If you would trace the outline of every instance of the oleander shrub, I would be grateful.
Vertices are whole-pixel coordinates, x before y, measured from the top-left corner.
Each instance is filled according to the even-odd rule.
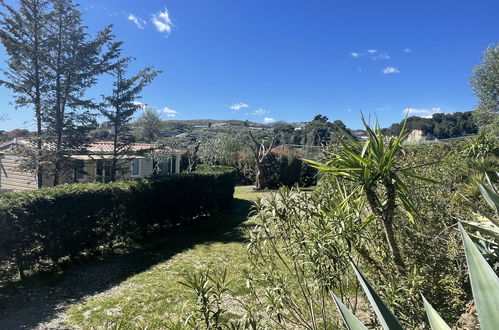
[[[68,184],[50,188],[6,194],[0,197],[0,282],[10,279],[17,272],[22,277],[29,273],[33,273],[47,266],[51,267],[68,258],[73,258],[84,253],[91,253],[103,246],[111,246],[115,243],[140,239],[157,230],[181,225],[201,217],[210,215],[226,206],[232,199],[235,183],[235,169],[226,167],[201,167],[196,173],[132,180],[124,182],[108,183]]]
[[[303,187],[309,187],[317,184],[317,175],[318,171],[314,168],[305,163],[290,151],[286,150],[285,152],[272,152],[265,158],[262,164],[262,169],[265,177],[264,188],[269,189],[277,189],[284,186],[289,187],[296,185]],[[238,183],[244,185],[251,185],[255,183],[255,162],[253,156],[248,152],[243,151],[238,154],[237,159]]]

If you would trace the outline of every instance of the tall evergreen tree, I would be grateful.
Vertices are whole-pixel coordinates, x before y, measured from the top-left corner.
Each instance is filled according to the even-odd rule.
[[[119,56],[121,42],[116,42],[109,26],[99,32],[95,39],[91,39],[87,33],[87,27],[83,25],[81,14],[76,4],[71,0],[52,0],[53,11],[51,15],[50,34],[50,50],[48,58],[50,85],[50,91],[48,101],[48,127],[55,146],[55,158],[53,162],[53,184],[58,185],[62,171],[72,165],[70,159],[71,154],[83,148],[86,142],[85,136],[88,131],[95,123],[95,113],[91,111],[99,107],[90,99],[85,98],[85,91],[96,84],[98,76],[113,69],[113,60]]]
[[[134,114],[142,105],[137,102],[144,87],[151,83],[154,78],[161,72],[156,71],[151,67],[147,67],[131,78],[126,78],[126,70],[132,58],[124,58],[117,63],[112,72],[115,79],[113,85],[114,87],[111,95],[104,97],[106,106],[101,109],[101,113],[109,120],[112,125],[113,151],[113,156],[111,164],[111,181],[115,181],[117,169],[118,160],[128,149],[130,140],[128,136],[123,134],[123,128],[131,119]]]
[[[13,91],[16,107],[26,107],[33,109],[36,125],[36,137],[35,141],[36,151],[33,155],[32,168],[36,173],[38,187],[43,186],[43,159],[42,136],[44,124],[43,116],[44,112],[44,101],[43,97],[48,88],[46,59],[48,50],[48,18],[47,11],[49,4],[47,0],[20,0],[18,10],[0,1],[3,10],[0,14],[0,41],[5,48],[8,58],[8,69],[2,71],[6,79],[0,80],[1,84]]]

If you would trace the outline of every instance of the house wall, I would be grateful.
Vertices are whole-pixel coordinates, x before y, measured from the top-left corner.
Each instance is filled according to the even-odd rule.
[[[117,180],[127,180],[131,178],[131,159],[123,159],[117,161]],[[97,165],[97,159],[85,161],[84,166],[85,176],[83,182],[95,182],[97,179],[96,173]],[[140,159],[140,177],[150,177],[153,173],[153,161],[146,159]]]
[[[0,189],[8,191],[13,191],[32,190],[37,189],[37,182],[36,177],[34,173],[24,172],[20,171],[18,165],[21,158],[12,154],[6,153],[0,163]]]
[[[35,173],[23,172],[19,170],[19,164],[23,159],[15,155],[10,147],[7,148],[2,148],[3,157],[0,161],[0,189],[8,191],[32,190],[37,189],[37,182]],[[85,173],[84,178],[79,182],[94,182],[97,180],[96,173],[97,166],[96,159],[84,161],[84,169]],[[126,180],[131,178],[131,159],[123,159],[118,161],[118,171],[117,176],[118,180]],[[148,177],[153,175],[153,160],[140,158],[140,177]],[[74,183],[74,174],[71,169],[66,173],[61,173],[60,178],[60,183]],[[44,176],[43,181],[43,186],[46,187],[52,186],[52,182],[53,178],[48,176]],[[179,172],[179,158],[177,155],[173,161],[175,164],[175,173]]]
[[[148,177],[152,175],[153,175],[153,160],[149,159],[141,159],[140,172],[141,177]]]

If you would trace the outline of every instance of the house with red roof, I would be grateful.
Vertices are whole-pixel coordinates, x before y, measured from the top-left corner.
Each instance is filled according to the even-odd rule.
[[[121,150],[118,159],[116,176],[118,180],[147,177],[154,175],[168,175],[180,173],[180,151],[169,148],[167,151],[163,146],[160,151],[164,155],[160,161],[154,161],[149,154],[160,149],[156,145],[146,143],[131,143]],[[61,175],[61,183],[104,182],[109,182],[111,175],[111,162],[113,158],[113,142],[100,141],[89,144],[86,148],[70,156],[71,162],[74,166]],[[25,139],[14,139],[0,145],[0,192],[16,191],[37,189],[37,182],[35,173],[23,170],[21,165],[24,159],[18,148],[34,148],[33,142]],[[45,186],[51,186],[51,178],[47,177],[43,180]],[[44,146],[47,150],[51,150],[51,145],[46,143]],[[44,165],[50,168],[50,163]]]

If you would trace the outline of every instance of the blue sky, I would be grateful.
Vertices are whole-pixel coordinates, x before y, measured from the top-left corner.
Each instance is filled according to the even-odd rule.
[[[317,114],[327,115],[332,120],[341,119],[351,128],[360,127],[359,113],[376,115],[384,127],[402,119],[407,108],[414,114],[426,116],[436,112],[470,111],[476,103],[469,81],[473,66],[479,64],[481,54],[489,44],[499,42],[499,1],[400,1],[226,0],[134,0],[80,1],[86,25],[94,32],[108,24],[114,24],[114,32],[124,43],[125,54],[138,58],[131,68],[131,74],[143,67],[151,65],[164,71],[143,93],[142,102],[159,111],[164,119],[238,119],[265,122],[276,120],[293,121],[309,121]],[[9,120],[0,122],[0,129],[34,128],[31,109],[13,109],[11,92],[0,88],[0,114],[5,113]],[[97,98],[110,89],[110,80],[105,77],[88,94]],[[0,47],[0,65],[4,66],[5,53]]]

